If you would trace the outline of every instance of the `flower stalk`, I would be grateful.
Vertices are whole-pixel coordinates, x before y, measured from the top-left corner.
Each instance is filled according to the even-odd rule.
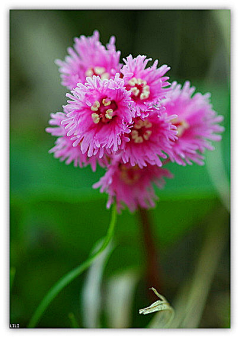
[[[139,208],[138,210],[139,222],[141,226],[142,232],[143,243],[145,252],[146,262],[146,282],[148,287],[152,287],[153,284],[160,292],[163,292],[163,287],[162,276],[160,268],[159,259],[159,255],[154,238],[155,238],[153,231],[153,226],[151,218],[149,212],[143,208]]]

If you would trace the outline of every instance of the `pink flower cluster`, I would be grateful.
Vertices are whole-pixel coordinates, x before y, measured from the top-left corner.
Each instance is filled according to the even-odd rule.
[[[120,63],[120,52],[115,49],[115,38],[111,37],[110,41],[106,48],[99,42],[99,34],[96,30],[92,37],[81,36],[75,39],[74,48],[67,49],[69,54],[64,61],[56,60],[62,79],[62,85],[72,92],[65,94],[68,98],[67,103],[63,108],[63,112],[51,114],[50,125],[46,130],[57,138],[55,145],[50,151],[57,158],[80,167],[90,164],[94,172],[97,164],[106,168],[106,173],[93,188],[100,188],[100,192],[107,192],[109,196],[107,208],[116,200],[118,211],[126,206],[132,211],[139,207],[146,208],[153,207],[157,198],[152,184],[163,187],[165,177],[172,177],[171,173],[163,167],[167,162],[171,161],[184,166],[193,162],[203,166],[204,162],[203,153],[205,149],[214,149],[210,141],[218,141],[222,138],[219,134],[225,129],[218,124],[224,119],[213,110],[209,100],[210,94],[203,95],[199,93],[194,94],[195,88],[190,86],[190,82],[185,82],[183,87],[175,82],[169,83],[169,77],[164,76],[170,68],[166,65],[158,66],[157,59],[150,67],[148,63],[152,60],[140,55],[134,58],[131,54]]]

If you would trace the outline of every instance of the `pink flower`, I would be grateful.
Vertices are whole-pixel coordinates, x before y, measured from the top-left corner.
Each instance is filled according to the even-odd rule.
[[[162,65],[160,68],[156,68],[158,63],[157,59],[151,67],[146,68],[147,64],[151,59],[146,59],[146,56],[139,55],[135,59],[131,55],[124,59],[125,65],[122,67],[121,72],[124,76],[125,85],[127,89],[131,91],[131,97],[135,104],[135,108],[137,112],[137,115],[142,115],[142,112],[146,111],[150,105],[153,105],[159,102],[159,100],[163,98],[169,89],[165,88],[167,86],[171,84],[167,81],[169,78],[163,75],[171,68],[166,65]]]
[[[100,180],[100,181],[93,185],[93,188],[100,188],[100,192],[107,192],[109,196],[107,204],[107,209],[116,201],[118,212],[126,206],[133,212],[136,209],[140,206],[147,209],[155,206],[155,202],[158,198],[155,193],[152,184],[153,182],[160,188],[162,188],[165,182],[163,178],[164,177],[172,178],[172,174],[168,170],[152,165],[147,165],[141,169],[138,165],[132,166],[128,163],[124,164],[116,159],[109,167],[107,172]]]
[[[137,165],[141,168],[149,164],[153,165],[162,166],[161,158],[167,159],[167,154],[171,154],[172,143],[177,139],[176,135],[177,133],[176,128],[170,121],[178,116],[169,116],[156,108],[152,108],[147,111],[148,116],[144,118],[138,117],[134,118],[133,124],[131,128],[131,132],[129,135],[130,141],[126,143],[124,149],[121,154],[122,159],[124,163],[129,162],[132,166]]]
[[[213,150],[214,148],[209,141],[220,141],[222,136],[215,134],[218,133],[223,132],[224,128],[218,124],[223,120],[223,116],[218,116],[216,112],[212,109],[212,106],[209,101],[210,95],[209,93],[203,95],[197,92],[193,97],[192,95],[196,89],[190,86],[190,82],[187,81],[181,90],[181,85],[177,84],[176,82],[172,83],[171,89],[163,103],[169,116],[175,114],[179,116],[170,121],[177,127],[178,133],[178,140],[173,143],[173,155],[170,156],[171,160],[176,162],[181,165],[192,164],[191,161],[192,161],[200,165],[204,164],[204,158],[202,155],[205,149]]]
[[[64,113],[57,113],[55,114],[51,114],[52,119],[50,119],[49,124],[56,127],[49,127],[45,129],[53,136],[57,136],[58,137],[53,148],[48,152],[54,153],[54,157],[60,159],[60,161],[66,161],[66,164],[73,162],[75,167],[76,166],[82,167],[90,164],[93,171],[95,171],[97,163],[102,167],[107,166],[108,162],[106,157],[99,159],[98,156],[93,156],[89,158],[87,154],[83,154],[79,146],[73,148],[73,142],[70,137],[66,136],[66,131],[61,123],[66,117]]]
[[[79,83],[85,83],[87,77],[91,77],[94,75],[99,76],[103,79],[107,79],[114,78],[115,74],[120,71],[121,66],[119,63],[120,51],[116,51],[115,44],[115,37],[111,37],[106,49],[99,41],[99,32],[94,30],[93,36],[90,37],[80,36],[80,38],[75,38],[74,48],[68,48],[69,55],[64,59],[66,61],[56,60],[56,64],[60,67],[59,70],[61,74],[62,84],[71,90]]]
[[[68,136],[74,141],[73,146],[81,145],[81,150],[84,155],[87,151],[87,156],[98,155],[100,159],[105,154],[111,154],[122,148],[121,143],[127,139],[126,134],[130,133],[129,125],[132,121],[134,114],[130,107],[131,101],[129,92],[125,89],[123,80],[119,78],[117,73],[114,79],[106,80],[101,80],[100,77],[93,76],[93,78],[88,77],[85,85],[79,83],[77,87],[72,91],[72,94],[66,94],[70,99],[64,109],[66,113],[66,118],[62,123],[65,127]]]

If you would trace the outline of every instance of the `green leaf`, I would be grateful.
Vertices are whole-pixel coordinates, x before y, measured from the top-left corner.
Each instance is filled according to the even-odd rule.
[[[28,327],[31,328],[35,327],[44,312],[49,305],[62,289],[66,286],[73,280],[80,275],[83,271],[87,269],[98,256],[101,253],[106,249],[109,243],[112,238],[116,222],[116,206],[113,206],[112,211],[112,216],[110,224],[108,230],[107,234],[100,248],[84,262],[61,278],[49,291],[43,299],[34,313],[29,323]]]
[[[114,249],[113,241],[111,241],[106,249],[97,257],[88,270],[87,275],[84,282],[83,289],[81,292],[81,302],[83,322],[84,327],[91,328],[100,328],[101,326],[100,318],[102,307],[102,296],[101,287],[104,269],[111,254]],[[102,241],[98,241],[92,251],[92,254],[97,251],[102,244]]]
[[[10,270],[10,291],[12,288],[16,272],[16,268],[12,267]]]
[[[70,320],[71,326],[73,328],[79,328],[79,325],[74,314],[75,313],[69,313],[68,316]]]
[[[126,328],[131,327],[134,296],[136,291],[136,288],[141,276],[141,272],[138,270],[132,268],[128,268],[123,271],[118,272],[114,274],[108,279],[106,287],[106,299],[105,310],[107,318],[108,323],[108,327],[113,328]]]

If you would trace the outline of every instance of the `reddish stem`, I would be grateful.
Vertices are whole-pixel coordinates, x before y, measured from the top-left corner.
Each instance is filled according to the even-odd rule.
[[[159,258],[158,251],[155,244],[154,236],[152,227],[153,228],[149,213],[146,209],[140,208],[138,212],[140,223],[142,227],[143,240],[146,257],[146,277],[147,287],[153,287],[157,289],[160,294],[163,288],[160,271]]]

